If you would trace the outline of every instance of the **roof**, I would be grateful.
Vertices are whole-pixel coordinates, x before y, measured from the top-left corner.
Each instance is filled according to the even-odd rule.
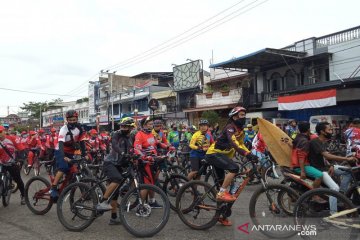
[[[210,65],[209,68],[226,68],[249,69],[253,69],[257,67],[261,68],[265,68],[274,64],[285,61],[293,61],[302,58],[306,55],[306,52],[299,52],[280,49],[266,48],[240,57],[230,59],[230,60]]]
[[[130,77],[133,78],[144,79],[148,79],[153,77],[154,78],[166,78],[173,77],[173,72],[143,72],[145,73],[141,73],[137,75]]]

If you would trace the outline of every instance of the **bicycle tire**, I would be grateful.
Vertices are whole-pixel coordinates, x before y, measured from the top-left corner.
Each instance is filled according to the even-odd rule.
[[[11,190],[12,194],[13,194],[17,192],[19,188],[18,184],[13,180],[12,179],[11,186],[12,192]]]
[[[249,209],[250,217],[253,223],[253,224],[257,226],[262,225],[257,217],[256,204],[259,199],[259,196],[269,190],[290,194],[290,196],[296,200],[299,196],[298,193],[289,187],[279,184],[270,184],[265,188],[262,186],[255,191],[252,196],[249,203]],[[291,232],[279,235],[271,232],[269,232],[264,229],[259,229],[260,232],[266,236],[272,238],[277,238],[279,239],[284,238],[288,238],[296,234],[296,232]],[[265,217],[265,212],[264,214],[263,212],[261,217]],[[275,214],[279,214],[281,213],[276,213],[274,210]],[[289,215],[285,212],[288,216],[292,216],[290,215]],[[275,218],[271,218],[272,221]],[[285,233],[283,232],[278,232],[281,233]],[[279,199],[274,199],[277,200]]]
[[[186,176],[186,172],[185,168],[184,168],[181,166],[175,165],[171,165],[173,166],[168,166],[168,171],[172,173],[173,174],[183,174],[181,175]]]
[[[3,188],[2,198],[2,202],[4,207],[7,207],[9,205],[12,191],[11,186],[11,176],[9,172],[7,170],[5,173],[5,177],[3,182],[4,190]]]
[[[42,177],[33,177],[26,183],[25,188],[25,202],[30,211],[37,215],[43,215],[47,213],[51,208],[53,204],[52,200],[51,202],[49,191],[51,187],[51,185],[49,181]],[[48,197],[48,204],[44,206],[46,207],[44,209],[40,210],[35,209],[31,200],[29,194],[30,185],[36,181],[39,181],[45,184],[46,188],[40,190],[36,192],[39,196],[40,197],[44,196],[46,194]]]
[[[35,176],[39,176],[40,174],[40,168],[41,166],[38,158],[34,159],[33,165],[34,173]]]
[[[351,201],[351,200],[344,195],[336,191],[330,189],[324,188],[319,188],[308,191],[302,195],[300,197],[296,203],[294,210],[295,225],[296,224],[302,225],[304,222],[298,219],[298,218],[302,216],[302,207],[304,203],[306,200],[311,198],[314,196],[325,195],[329,195],[336,198],[338,202],[339,198],[343,202],[342,206],[347,205],[348,209],[352,209],[357,207]],[[360,230],[355,228],[351,228],[350,234],[348,239],[358,239],[359,234]],[[352,215],[353,218],[355,218],[355,221],[359,221],[359,213],[360,212],[356,211],[352,213],[350,215],[350,213],[346,216]],[[327,233],[331,233],[329,229],[326,229]],[[339,228],[335,228],[336,231],[340,231]],[[345,229],[344,231],[348,232],[349,229]],[[345,239],[345,236],[342,236],[342,239]]]
[[[271,176],[273,166],[271,165],[269,166],[265,169],[264,168],[262,172],[261,170],[261,176],[264,181],[264,182],[269,183],[268,179],[270,178],[271,179],[276,179]],[[277,174],[280,176],[278,172]]]
[[[82,231],[88,227],[92,224],[96,217],[96,211],[95,207],[98,202],[98,199],[94,191],[92,190],[88,184],[80,182],[76,182],[67,186],[61,193],[57,202],[57,215],[60,222],[64,227],[70,231],[78,232]],[[80,211],[85,210],[81,207],[77,209],[74,201],[74,193],[76,190],[76,188],[79,188],[81,192],[85,191],[89,193],[85,197],[85,201],[89,200],[91,205],[92,210],[88,210],[91,212],[91,215],[85,218],[82,212]],[[85,222],[79,226],[75,226],[73,222],[68,222],[65,218],[64,213],[65,209],[63,207],[64,199],[70,200],[70,209],[73,214],[75,210],[75,215],[72,217],[78,216],[82,220]],[[70,194],[70,197],[67,197],[67,194]]]
[[[28,163],[27,160],[25,160],[23,166],[23,171],[26,176],[29,175],[31,169],[28,167]]]
[[[184,184],[188,182],[188,180],[185,176],[178,174],[171,174],[169,178],[165,179],[164,184],[163,182],[162,190],[164,191],[168,198],[169,199],[170,207],[172,210],[177,211],[176,204],[176,197],[179,190]],[[170,191],[175,189],[176,187],[175,192]],[[170,187],[169,185],[170,183]]]
[[[128,191],[122,199],[120,205],[119,212],[120,210],[120,217],[122,224],[128,232],[137,237],[151,237],[161,231],[165,226],[169,219],[170,211],[170,204],[165,193],[158,187],[153,185],[145,184],[140,184],[137,188],[133,188]],[[155,194],[160,196],[162,200],[164,212],[161,217],[161,223],[156,226],[152,229],[147,231],[143,228],[137,229],[130,225],[125,217],[125,216],[129,211],[127,206],[129,202],[128,202],[132,195],[136,195],[139,190],[146,190],[155,192]]]
[[[360,206],[360,193],[358,191],[359,186],[358,184],[354,184],[350,186],[345,195],[346,195],[346,197],[350,199],[354,205],[359,206]]]
[[[220,210],[214,210],[214,216],[209,217],[209,221],[204,224],[199,225],[195,225],[187,220],[185,215],[193,211],[197,207],[196,202],[199,198],[204,195],[198,194],[198,187],[199,185],[203,186],[206,191],[210,191],[207,196],[210,194],[212,198],[209,197],[211,201],[217,209],[216,196],[217,193],[213,186],[205,182],[198,180],[194,180],[187,183],[181,187],[177,195],[176,200],[176,206],[178,215],[182,222],[191,228],[197,230],[204,230],[210,228],[216,224],[220,215]],[[181,199],[188,191],[192,192],[193,200],[190,206],[186,208],[182,208],[181,203]],[[204,210],[207,211],[209,210]]]

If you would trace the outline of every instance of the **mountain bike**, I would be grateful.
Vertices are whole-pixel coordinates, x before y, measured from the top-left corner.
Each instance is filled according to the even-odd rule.
[[[54,181],[54,176],[52,173],[51,169],[48,169],[48,176],[50,181],[44,178],[39,176],[30,178],[25,186],[25,201],[27,206],[34,214],[39,215],[43,215],[47,213],[51,208],[54,203],[50,196],[51,183]],[[86,159],[81,158],[79,159],[73,159],[72,162],[73,164],[70,169],[68,175],[67,173],[59,183],[59,194],[63,191],[66,186],[73,182],[79,181],[84,182],[88,184],[92,185],[97,181],[90,176],[90,171],[86,167]],[[101,184],[97,190],[97,194],[102,196],[105,191],[105,187]],[[51,161],[44,161],[43,164],[51,164]]]
[[[6,207],[8,206],[10,202],[10,198],[12,193],[12,178],[10,174],[6,169],[6,165],[0,164],[0,192],[3,206]],[[11,166],[12,164],[13,163],[9,163],[7,166]]]
[[[304,233],[309,236],[312,236],[316,234],[316,237],[321,239],[330,237],[334,239],[360,239],[360,220],[359,213],[360,207],[355,205],[344,195],[336,191],[324,188],[318,188],[309,191],[302,195],[300,197],[296,203],[294,210],[295,224],[302,227],[300,227],[299,231],[293,233],[300,235]],[[321,203],[314,201],[314,197],[319,197],[326,201],[325,203]],[[310,232],[308,227],[312,228]]]
[[[246,159],[245,164],[249,163],[253,165],[251,169],[241,168],[241,170],[235,177],[235,181],[242,182],[236,190],[234,195],[237,199],[252,177],[255,176],[261,182],[261,186],[253,193],[249,205],[250,216],[254,225],[275,224],[284,224],[284,222],[294,222],[291,213],[293,210],[294,205],[299,195],[292,189],[286,186],[278,184],[268,184],[262,180],[260,173],[257,170],[256,163]],[[176,206],[178,210],[178,215],[183,222],[192,229],[201,230],[210,228],[216,224],[220,217],[227,218],[231,216],[232,212],[231,207],[235,202],[225,203],[227,202],[216,202],[216,196],[217,192],[216,187],[219,183],[210,184],[202,181],[192,181],[187,183],[179,190],[176,201]],[[290,234],[285,232],[278,232],[265,229],[260,230],[263,234],[269,237],[285,238]],[[280,223],[275,222],[280,219]]]
[[[119,214],[122,224],[128,232],[137,237],[152,237],[163,229],[169,219],[170,205],[167,196],[159,187],[152,185],[139,183],[139,176],[138,172],[143,170],[141,165],[148,162],[134,157],[129,161],[128,166],[122,174],[123,180],[114,192],[110,196],[107,202],[110,203],[118,189],[119,189],[130,180],[132,186],[122,198],[119,207]],[[96,187],[101,183],[108,180],[105,179],[92,186],[79,182],[71,184],[63,190],[59,197],[57,208],[58,219],[65,228],[71,231],[81,231],[90,226],[93,221],[104,213],[104,211],[97,211],[96,206],[100,200],[95,191]],[[160,209],[152,209],[149,204],[147,197],[141,197],[141,190],[151,191],[155,192],[156,201],[160,203],[163,207]]]

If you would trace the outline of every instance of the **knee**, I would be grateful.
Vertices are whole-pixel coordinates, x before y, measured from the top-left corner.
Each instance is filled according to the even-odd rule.
[[[239,166],[238,165],[234,163],[235,164],[232,164],[231,168],[229,170],[230,173],[238,173],[239,171]]]

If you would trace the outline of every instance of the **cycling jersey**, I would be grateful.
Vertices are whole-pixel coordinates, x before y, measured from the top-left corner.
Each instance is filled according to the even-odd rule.
[[[171,131],[168,136],[168,141],[170,144],[176,148],[178,148],[180,144],[180,139],[179,132],[177,131]]]
[[[20,151],[24,150],[23,144],[17,143],[15,138],[11,136],[4,136],[6,137],[2,140],[0,140],[1,144],[0,145],[0,163],[4,164],[8,163],[12,160],[15,160],[15,152],[16,150]],[[6,148],[11,155],[11,158],[5,149]],[[4,149],[3,147],[4,145]]]
[[[76,146],[76,143],[78,143],[81,141],[85,140],[86,134],[86,132],[84,131],[80,131],[80,130],[77,126],[76,128],[71,130],[71,134],[72,132],[74,142],[72,141],[67,125],[65,125],[59,130],[58,142],[56,145],[56,150],[59,150],[59,142],[63,142],[64,148],[64,153],[70,154],[74,154],[76,150],[80,150],[80,146]]]
[[[198,132],[195,132],[190,141],[189,147],[193,150],[190,151],[190,157],[203,157],[205,154],[205,152],[210,146],[214,141],[210,132],[206,132],[205,134],[200,131],[196,131]]]
[[[98,151],[100,148],[100,141],[98,137],[90,137],[88,141],[90,145],[90,150],[93,151]]]
[[[55,149],[55,145],[56,146],[58,141],[58,137],[57,134],[50,134],[52,135],[47,135],[46,143],[46,147],[51,149]]]
[[[243,140],[244,138],[244,133],[242,129],[236,127],[233,123],[228,123],[218,137],[216,142],[212,144],[206,153],[207,155],[210,154],[219,153],[224,154],[230,157],[231,158],[233,158],[235,151],[244,156],[250,153],[250,152],[246,147]]]
[[[168,144],[168,143],[165,133],[161,130],[158,132],[156,132],[153,128],[152,133],[159,144],[160,143]]]
[[[246,131],[245,132],[245,137],[244,142],[248,142],[252,143],[255,137],[256,133],[254,130],[248,130]]]
[[[134,143],[134,147],[135,153],[143,156],[146,155],[151,154],[155,154],[156,156],[157,152],[156,150],[157,148],[157,142],[153,134],[152,133],[148,133],[143,131],[140,131],[136,133]]]
[[[27,143],[28,147],[31,148],[41,148],[41,144],[40,139],[36,136],[29,136],[26,143]]]

